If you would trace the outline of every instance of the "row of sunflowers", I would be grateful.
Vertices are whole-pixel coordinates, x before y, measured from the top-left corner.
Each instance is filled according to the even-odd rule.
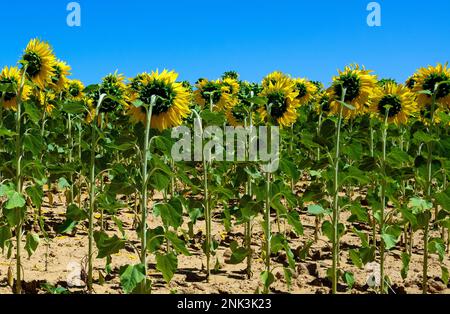
[[[287,261],[282,265],[285,283],[290,286],[297,270],[297,264],[309,257],[309,250],[323,235],[330,245],[332,259],[327,274],[332,292],[337,293],[339,281],[345,283],[350,290],[355,280],[353,272],[341,267],[340,261],[345,254],[357,269],[375,261],[380,274],[373,289],[386,294],[392,283],[385,269],[386,257],[394,250],[401,250],[402,279],[407,277],[416,237],[419,233],[423,268],[421,288],[427,294],[430,254],[436,254],[442,271],[441,280],[448,286],[448,255],[450,220],[450,162],[448,158],[450,115],[450,70],[446,64],[421,68],[402,85],[391,79],[380,79],[371,71],[357,65],[347,66],[334,77],[328,89],[321,83],[279,72],[270,73],[259,84],[241,81],[236,71],[225,72],[219,80],[200,79],[194,84],[177,81],[178,73],[166,70],[140,74],[128,80],[117,72],[106,76],[100,83],[86,86],[81,81],[69,79],[71,68],[63,61],[57,59],[50,44],[34,38],[29,42],[17,66],[4,67],[0,76],[1,103],[0,108],[0,246],[8,260],[15,260],[15,271],[9,266],[8,283],[16,293],[22,293],[24,278],[22,250],[32,255],[42,241],[49,243],[56,234],[72,234],[75,227],[86,228],[89,240],[85,283],[88,291],[93,291],[93,258],[106,259],[105,273],[111,273],[112,257],[123,249],[133,250],[139,258],[139,264],[122,266],[119,274],[123,292],[151,293],[152,281],[148,279],[149,255],[155,258],[157,269],[169,283],[177,271],[178,255],[190,256],[189,244],[192,240],[194,225],[201,223],[204,228],[202,249],[206,258],[205,281],[211,277],[211,263],[219,244],[213,234],[212,221],[220,221],[228,232],[234,226],[244,226],[243,238],[229,245],[232,253],[228,263],[244,264],[248,279],[253,276],[252,266],[256,255],[264,261],[264,270],[260,273],[261,291],[268,294],[275,280],[274,271],[279,265],[272,260],[280,252],[284,252]],[[263,126],[279,126],[281,130],[280,168],[274,173],[264,172],[260,164],[253,162],[175,162],[170,154],[174,142],[170,129],[182,125],[193,127],[195,117],[202,125]],[[49,227],[42,212],[45,197],[55,183],[66,198],[66,220],[57,228]],[[132,211],[139,245],[134,245],[124,230],[118,214],[126,209]],[[341,246],[342,237],[351,232],[360,240],[360,247],[344,251]],[[306,215],[315,217],[315,230],[312,238],[305,235],[302,218]],[[289,231],[304,239],[300,255],[293,251]],[[262,229],[259,247],[252,246],[256,226]],[[162,224],[153,230],[147,223],[156,217]],[[162,202],[153,201],[157,191],[165,195]],[[112,221],[117,229],[109,230],[105,221]]]

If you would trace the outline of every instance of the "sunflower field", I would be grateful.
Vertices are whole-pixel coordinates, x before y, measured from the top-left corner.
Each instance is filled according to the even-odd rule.
[[[201,78],[194,84],[177,80],[179,74],[169,70],[145,72],[129,79],[116,72],[105,76],[98,84],[86,86],[80,80],[70,79],[71,66],[57,58],[49,43],[34,38],[29,42],[17,64],[2,67],[0,80],[0,293],[43,293],[58,294],[81,293],[376,293],[449,293],[450,201],[450,69],[446,63],[421,67],[404,83],[378,77],[375,72],[356,64],[346,66],[333,77],[329,85],[279,72],[270,73],[260,82],[243,82],[235,71],[226,72],[216,80]],[[216,145],[214,154],[205,159],[204,149],[216,135],[207,133],[208,126],[233,127],[248,130],[274,126],[280,131],[276,171],[268,171],[260,159],[241,161],[221,160]],[[183,137],[193,129],[201,134],[185,154],[200,157],[181,161],[172,155],[179,138],[173,138],[174,127],[185,126],[178,135]],[[253,141],[243,145],[247,157]]]

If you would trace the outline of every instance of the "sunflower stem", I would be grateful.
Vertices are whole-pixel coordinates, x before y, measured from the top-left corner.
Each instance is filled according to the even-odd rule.
[[[89,201],[90,203],[88,217],[88,221],[89,225],[88,230],[88,272],[87,287],[89,292],[92,292],[93,288],[93,250],[94,236],[93,238],[94,226],[93,224],[95,207],[96,191],[95,171],[96,171],[95,165],[97,142],[97,117],[102,103],[106,95],[102,94],[99,98],[96,109],[94,118],[91,125],[91,144],[90,167],[90,173],[89,186],[90,190]]]
[[[333,237],[332,246],[333,250],[332,255],[333,258],[332,263],[332,293],[336,294],[337,292],[338,272],[337,268],[339,263],[339,236],[338,232],[339,222],[339,172],[340,150],[341,131],[343,116],[343,104],[340,104],[339,114],[337,127],[336,146],[334,165],[334,191],[333,214]],[[345,102],[346,90],[343,86],[342,91],[341,102]]]
[[[384,265],[385,263],[385,244],[382,236],[384,231],[385,214],[386,198],[385,193],[386,195],[386,182],[385,178],[386,174],[386,153],[387,139],[388,117],[389,110],[388,108],[383,125],[382,130],[382,142],[383,147],[382,154],[382,175],[383,177],[381,183],[381,202],[380,225],[379,229],[380,235],[380,274],[381,280],[380,287],[380,291],[382,294],[385,293]]]
[[[25,82],[25,78],[27,70],[27,64],[24,67],[20,85],[18,92],[16,119],[16,177],[16,192],[22,195],[23,187],[23,182],[21,165],[22,155],[23,153],[21,128],[22,124],[22,94]],[[22,294],[22,276],[21,253],[22,228],[24,217],[20,217],[18,224],[17,223],[15,231],[16,237],[16,281],[15,294]],[[21,211],[21,208],[17,208],[17,210]]]
[[[424,229],[423,240],[424,244],[422,284],[422,293],[427,295],[428,289],[428,258],[429,226],[431,215],[431,211],[427,211],[425,217],[426,215],[426,223]],[[428,201],[432,203],[432,184],[433,176],[432,172],[433,152],[433,143],[428,141],[427,146],[428,153],[427,166],[426,191],[426,196]],[[432,95],[431,112],[431,117],[429,127],[429,132],[433,137],[435,129],[434,126],[434,121],[437,95],[439,87],[439,84],[436,84]]]
[[[156,96],[151,96],[151,102],[147,110],[145,130],[144,145],[144,153],[142,165],[142,186],[141,219],[141,257],[140,255],[141,263],[144,268],[145,277],[141,285],[143,293],[147,287],[147,274],[148,270],[147,259],[147,227],[148,205],[148,161],[151,155],[149,148],[149,144],[151,123],[153,111],[153,107],[155,106]]]

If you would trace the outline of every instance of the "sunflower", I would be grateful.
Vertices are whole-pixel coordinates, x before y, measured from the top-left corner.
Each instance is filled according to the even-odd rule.
[[[249,122],[248,119],[248,113],[249,108],[248,108],[242,103],[238,103],[232,107],[227,110],[225,114],[228,122],[230,125],[235,127],[240,126],[247,126],[245,125]]]
[[[37,93],[36,97],[38,101],[38,102],[44,109],[47,114],[51,114],[55,108],[56,101],[55,103],[55,101],[57,97],[56,96],[53,91],[49,91],[45,92],[46,91],[38,90]]]
[[[83,92],[84,88],[85,88],[83,83],[81,81],[77,80],[71,80],[67,82],[67,89],[69,96],[76,100],[80,100],[82,99],[84,95]]]
[[[343,116],[347,119],[354,117],[365,112],[365,105],[367,104],[372,93],[377,84],[376,76],[371,74],[372,71],[366,70],[358,65],[353,65],[345,67],[344,71],[339,71],[339,75],[333,78],[332,86],[327,90],[331,100],[330,107],[332,114],[339,114],[341,106],[340,101],[342,98],[343,89],[346,89],[344,101],[354,107],[354,111],[346,107],[343,108]]]
[[[234,84],[230,82],[228,83],[232,85],[224,85],[221,81],[217,81],[204,79],[200,79],[196,85],[197,89],[194,93],[196,103],[203,107],[210,104],[211,100],[218,110],[225,110],[225,111],[233,106],[237,103],[237,99],[234,95],[230,93],[232,88]]]
[[[290,79],[290,77],[280,71],[276,71],[269,74],[263,79],[262,84],[263,88],[267,87],[271,84],[273,84],[273,85],[278,81],[286,79]]]
[[[314,106],[313,107],[318,114],[326,114],[330,112],[330,98],[327,92],[323,91],[317,95],[317,100]]]
[[[126,86],[124,82],[125,78],[122,74],[113,73],[115,74],[110,74],[103,78],[101,83],[98,89],[89,95],[93,99],[94,103],[98,100],[101,94],[105,94],[111,96],[104,99],[98,112],[105,113],[110,113],[127,107]]]
[[[298,79],[294,79],[295,87],[299,94],[297,97],[301,106],[308,103],[312,100],[314,95],[317,91],[317,86],[305,79],[301,78],[296,78]]]
[[[268,86],[264,87],[260,95],[267,98],[269,111],[264,105],[258,109],[262,120],[267,120],[281,127],[286,127],[291,125],[297,120],[297,107],[299,107],[300,103],[297,97],[299,93],[295,89],[295,85],[294,81],[287,77],[278,79],[275,83],[270,82]]]
[[[14,111],[17,107],[18,97],[18,89],[21,82],[22,76],[19,68],[15,67],[6,67],[1,71],[0,78],[0,84],[7,84],[11,85],[7,92],[3,92],[3,106],[8,109],[13,109]],[[25,101],[28,100],[31,93],[31,88],[28,84],[24,84],[24,86],[21,95],[21,101]]]
[[[56,92],[58,92],[64,89],[67,85],[68,80],[67,78],[70,74],[71,67],[64,62],[65,61],[57,60],[54,66],[53,65],[54,74],[52,77],[52,83]]]
[[[416,83],[413,90],[419,94],[417,100],[420,106],[424,107],[431,104],[432,99],[431,95],[420,93],[419,92],[426,90],[434,93],[436,87],[438,83],[450,81],[450,70],[447,65],[438,64],[436,67],[429,66],[426,68],[422,68],[418,70],[415,77]],[[450,107],[450,83],[442,83],[438,88],[436,92],[436,102],[444,106]]]
[[[409,117],[415,114],[419,110],[415,100],[415,96],[407,87],[390,82],[385,84],[384,86],[374,90],[374,94],[369,107],[369,111],[377,114],[381,119],[385,119],[387,114],[389,124],[390,123],[394,123],[398,125],[407,123]]]
[[[235,94],[236,96],[239,92],[240,87],[238,81],[232,78],[226,77],[220,82],[222,85],[224,90],[228,93],[235,96]]]
[[[415,86],[417,79],[416,75],[415,74],[411,76],[406,80],[405,85],[405,86],[411,90],[413,90]]]
[[[26,71],[28,76],[32,82],[36,84],[39,88],[44,89],[48,85],[52,83],[52,79],[55,75],[55,71],[54,68],[56,64],[56,59],[54,55],[51,47],[48,43],[40,41],[39,39],[32,39],[28,44],[26,48],[22,57],[23,63],[27,65]]]
[[[173,71],[164,70],[161,74],[157,71],[147,74],[141,74],[139,90],[134,93],[130,100],[139,100],[146,104],[150,104],[152,96],[157,96],[156,101],[152,110],[151,127],[162,131],[169,128],[181,125],[182,119],[187,117],[190,112],[189,105],[190,95],[187,89],[180,83],[176,82],[178,74]],[[144,107],[136,107],[132,105],[128,107],[128,112],[135,122],[146,122],[146,111]]]

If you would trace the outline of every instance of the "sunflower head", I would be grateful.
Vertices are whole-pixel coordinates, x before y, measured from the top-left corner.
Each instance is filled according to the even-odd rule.
[[[353,65],[345,67],[344,71],[339,71],[339,75],[333,78],[332,86],[327,90],[331,100],[330,106],[332,114],[338,114],[342,106],[339,102],[342,98],[345,89],[345,94],[344,101],[354,107],[355,109],[351,110],[346,107],[343,108],[343,116],[348,119],[365,112],[364,108],[376,86],[377,81],[376,76],[371,74],[372,71],[366,70],[358,65]]]
[[[173,71],[165,70],[161,72],[155,71],[150,74],[142,74],[138,90],[134,93],[132,98],[142,101],[145,105],[138,107],[133,105],[129,107],[129,113],[134,121],[139,122],[145,122],[147,115],[146,106],[150,104],[153,96],[156,96],[154,105],[152,109],[151,127],[161,131],[173,127],[181,125],[183,118],[186,118],[189,114],[190,95],[188,90],[180,83],[176,82],[178,74]]]
[[[281,80],[290,79],[290,77],[286,74],[280,71],[274,71],[263,78],[262,85],[263,88],[268,87],[271,83],[273,86],[277,82]]]
[[[100,108],[99,112],[106,113],[111,113],[124,108],[127,106],[126,99],[126,86],[124,82],[124,75],[115,73],[114,74],[110,74],[103,78],[102,83],[98,86],[100,87],[88,95],[93,99],[94,103],[98,100],[101,94],[105,94],[111,96],[104,99]]]
[[[374,113],[382,120],[386,119],[390,123],[395,123],[396,125],[405,124],[409,121],[407,120],[419,110],[415,100],[415,96],[407,87],[393,83],[386,83],[384,86],[374,90],[374,94],[369,107],[370,112]]]
[[[314,107],[315,111],[319,114],[326,114],[330,112],[330,99],[329,94],[323,91],[317,95],[317,100]]]
[[[0,85],[7,85],[7,91],[3,92],[1,95],[3,99],[3,106],[7,109],[11,109],[15,110],[17,108],[17,104],[19,95],[19,89],[21,82],[22,77],[21,72],[18,67],[7,67],[2,69],[0,76]],[[21,101],[25,101],[29,99],[32,89],[29,85],[25,83],[21,95]]]
[[[55,71],[54,68],[56,64],[56,59],[54,55],[51,47],[48,43],[40,41],[39,39],[32,39],[28,44],[23,54],[21,63],[26,65],[26,72],[31,81],[35,84],[40,88],[43,89],[52,83],[52,79],[55,75]]]
[[[52,77],[52,84],[55,90],[55,91],[59,92],[65,88],[68,81],[67,77],[71,74],[70,73],[71,67],[64,62],[65,61],[58,60],[53,67],[54,74]]]
[[[270,82],[268,86],[264,87],[260,95],[261,96],[267,98],[267,106],[258,108],[262,119],[269,123],[283,127],[287,127],[293,124],[297,118],[297,108],[299,107],[300,103],[298,99],[298,92],[295,88],[295,84],[293,80],[287,77],[278,79],[275,83]]]
[[[226,73],[225,71],[221,77],[222,80],[229,79],[231,79],[237,81],[239,80],[239,74],[235,71],[226,71]]]
[[[413,90],[417,81],[416,75],[413,75],[411,76],[406,80],[405,85],[408,89]]]
[[[83,91],[85,87],[84,88],[84,84],[81,81],[77,80],[69,80],[67,84],[67,89],[66,87],[69,97],[70,97],[76,100],[80,100],[82,99],[84,95]]]
[[[385,86],[388,84],[398,85],[396,84],[398,84],[395,79],[389,78],[384,78],[380,80],[377,83],[378,86],[383,88]]]
[[[237,93],[239,90],[239,85],[235,86],[235,81],[231,79],[226,79],[228,83],[226,84],[219,80],[214,80],[200,79],[196,85],[197,89],[195,90],[194,95],[196,103],[203,107],[208,106],[212,103],[218,110],[226,110],[234,105],[237,101],[237,97],[233,94],[231,92],[233,88],[237,89]]]
[[[317,91],[317,87],[312,83],[305,79],[301,78],[296,78],[298,79],[294,79],[295,87],[295,88],[298,92],[298,94],[297,98],[299,101],[300,105],[302,105],[306,104],[311,101],[314,95]]]
[[[438,104],[445,106],[450,107],[450,70],[447,64],[439,64],[435,67],[429,66],[427,68],[423,68],[419,69],[415,76],[416,83],[413,90],[416,92],[429,91],[436,94],[436,100]],[[430,104],[432,100],[432,96],[428,94],[419,93],[417,100],[420,106],[424,107]]]
[[[232,78],[226,77],[228,78],[225,78],[220,82],[222,86],[222,90],[226,93],[230,94],[234,96],[238,94],[239,92],[240,86],[237,80]]]
[[[262,92],[262,88],[260,84],[254,83],[250,83],[245,81],[241,81],[239,82],[240,86],[239,89],[238,98],[239,102],[244,104],[246,106],[250,108],[251,104],[248,100],[253,96],[255,96],[261,93]]]
[[[240,126],[246,126],[246,123],[249,123],[249,112],[250,108],[245,105],[244,103],[240,102],[231,107],[226,112],[226,116],[227,120],[230,125],[235,127]]]

